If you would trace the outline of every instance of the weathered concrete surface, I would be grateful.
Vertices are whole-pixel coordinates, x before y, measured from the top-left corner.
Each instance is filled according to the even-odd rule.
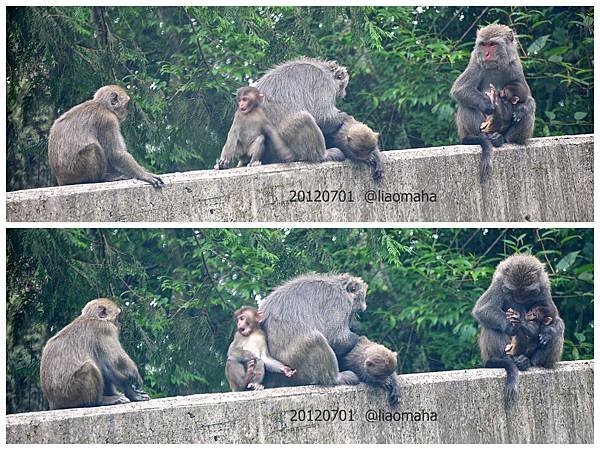
[[[363,165],[345,161],[311,165],[298,163],[217,171],[209,170],[161,175],[166,184],[162,191],[140,181],[127,181],[35,189],[7,193],[7,220],[13,222],[95,221],[110,222],[128,221],[165,222],[301,222],[506,221],[552,221],[575,222],[593,221],[593,134],[533,139],[526,147],[510,145],[495,150],[493,179],[482,187],[479,181],[480,148],[476,146],[455,146],[384,152],[383,157],[386,173],[385,180],[377,185],[371,178],[370,169]],[[312,191],[313,200],[318,190],[351,192],[353,202],[291,202],[291,191]],[[406,194],[402,202],[366,201],[365,196],[369,190],[379,194],[424,193],[436,195],[436,201],[409,202]]]
[[[159,399],[147,402],[115,406],[20,414],[7,416],[7,443],[593,443],[593,361],[561,362],[555,370],[536,369],[522,374],[520,384],[520,400],[507,418],[503,408],[502,391],[505,380],[504,370],[484,369],[405,375],[401,377],[400,403],[394,411],[387,407],[385,395],[381,390],[364,386],[280,388],[256,392],[209,394]],[[316,421],[291,421],[294,409],[312,413],[313,420],[318,410],[346,410],[346,420]],[[380,421],[368,422],[365,417],[369,410],[410,414],[427,412],[429,420]]]

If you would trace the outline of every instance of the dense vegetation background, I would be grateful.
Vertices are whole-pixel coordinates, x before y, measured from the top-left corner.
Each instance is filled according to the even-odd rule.
[[[285,280],[304,272],[349,272],[362,277],[369,285],[366,312],[359,314],[359,332],[399,352],[399,370],[404,373],[479,367],[481,363],[476,342],[478,328],[470,312],[476,300],[489,285],[495,265],[508,254],[530,251],[546,263],[553,288],[553,295],[566,325],[564,360],[593,358],[593,229],[150,229],[10,229],[7,236],[7,412],[42,410],[44,405],[39,387],[39,358],[45,341],[78,315],[86,302],[99,296],[113,296],[123,308],[121,342],[139,366],[149,393],[154,397],[228,391],[223,371],[227,348],[235,330],[231,312],[243,304],[254,304]]]
[[[338,106],[380,131],[383,150],[457,143],[453,117],[455,106],[449,94],[450,85],[467,64],[477,28],[495,21],[509,25],[518,32],[525,71],[538,105],[536,131],[538,136],[593,132],[593,7],[194,7],[8,7],[7,13],[7,191],[55,184],[47,166],[47,135],[52,122],[69,108],[92,97],[98,86],[117,83],[127,87],[135,104],[123,131],[132,154],[154,173],[212,168],[225,139],[235,108],[233,94],[237,88],[257,79],[273,65],[302,55],[337,60],[349,68],[350,80],[347,97]]]

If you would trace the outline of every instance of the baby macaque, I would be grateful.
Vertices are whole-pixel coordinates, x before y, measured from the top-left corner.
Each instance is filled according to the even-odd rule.
[[[549,325],[554,320],[548,308],[541,306],[537,306],[530,309],[525,315],[523,320],[520,319],[520,314],[511,308],[506,311],[506,316],[511,323],[519,324],[516,335],[511,338],[511,342],[507,344],[505,350],[508,355],[515,356],[523,355],[530,358],[540,345],[539,335],[543,325]]]
[[[266,336],[260,325],[263,319],[262,313],[255,308],[245,306],[237,310],[234,314],[237,330],[233,341],[229,346],[225,371],[226,377],[232,391],[255,390],[263,389],[263,381],[266,370],[276,373],[282,373],[290,379],[297,371],[276,360],[269,355]]]
[[[234,158],[239,160],[238,167],[245,166],[260,166],[265,151],[266,139],[270,141],[271,145],[280,160],[286,162],[293,161],[293,155],[284,142],[279,133],[266,116],[263,109],[264,95],[256,88],[247,86],[240,88],[237,92],[238,109],[234,115],[234,119],[228,134],[227,140],[222,150],[218,163],[213,168],[217,170],[227,168]]]

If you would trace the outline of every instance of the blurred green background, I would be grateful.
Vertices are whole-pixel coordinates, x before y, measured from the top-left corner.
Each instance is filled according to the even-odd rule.
[[[117,300],[124,310],[120,341],[140,368],[147,390],[153,397],[229,391],[224,374],[225,354],[234,332],[233,311],[241,305],[255,304],[281,282],[304,272],[348,272],[361,277],[368,283],[367,310],[358,316],[358,332],[398,352],[401,373],[449,370],[482,366],[476,342],[478,327],[470,312],[477,299],[489,285],[496,264],[507,255],[528,251],[544,261],[551,279],[555,301],[566,324],[564,360],[593,359],[593,229],[287,229],[8,229],[7,247],[7,412],[34,411],[45,407],[39,387],[39,359],[44,342],[76,317],[90,299],[108,296]]]
[[[349,68],[350,80],[346,98],[337,105],[381,133],[381,145],[384,150],[434,146],[458,143],[453,119],[455,104],[448,93],[453,81],[466,67],[478,27],[495,22],[509,25],[519,34],[519,50],[537,105],[536,136],[593,133],[593,7],[584,7],[226,7],[7,7],[7,191],[56,184],[47,165],[47,135],[53,120],[73,106],[90,98],[101,85],[118,83],[127,88],[135,105],[122,130],[131,153],[148,169],[156,173],[212,168],[224,143],[235,109],[234,94],[237,88],[259,78],[273,65],[302,55],[338,61]]]

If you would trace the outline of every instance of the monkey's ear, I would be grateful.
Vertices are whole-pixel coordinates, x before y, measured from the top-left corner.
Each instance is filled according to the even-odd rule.
[[[374,137],[375,135],[376,139],[379,139],[380,133],[378,132],[374,132]]]
[[[257,310],[256,317],[257,322],[261,324],[264,319],[264,316],[262,311],[261,310]]]
[[[262,104],[264,102],[265,96],[263,93],[259,93],[258,96],[258,100],[259,104]]]
[[[511,102],[513,105],[518,103],[520,99],[521,98],[517,96],[513,96],[511,99]]]
[[[543,319],[543,323],[546,325],[549,325],[552,321],[553,320],[552,317],[546,317]]]
[[[116,92],[112,92],[111,95],[111,105],[116,105],[118,102],[118,94]]]
[[[107,310],[105,306],[101,306],[99,307],[98,316],[101,318],[105,318],[109,315],[108,314]]]
[[[510,42],[514,41],[514,32],[511,30],[509,30],[508,34],[507,32],[507,37],[509,41]]]
[[[394,357],[397,357],[397,352],[394,352],[392,353]]]

